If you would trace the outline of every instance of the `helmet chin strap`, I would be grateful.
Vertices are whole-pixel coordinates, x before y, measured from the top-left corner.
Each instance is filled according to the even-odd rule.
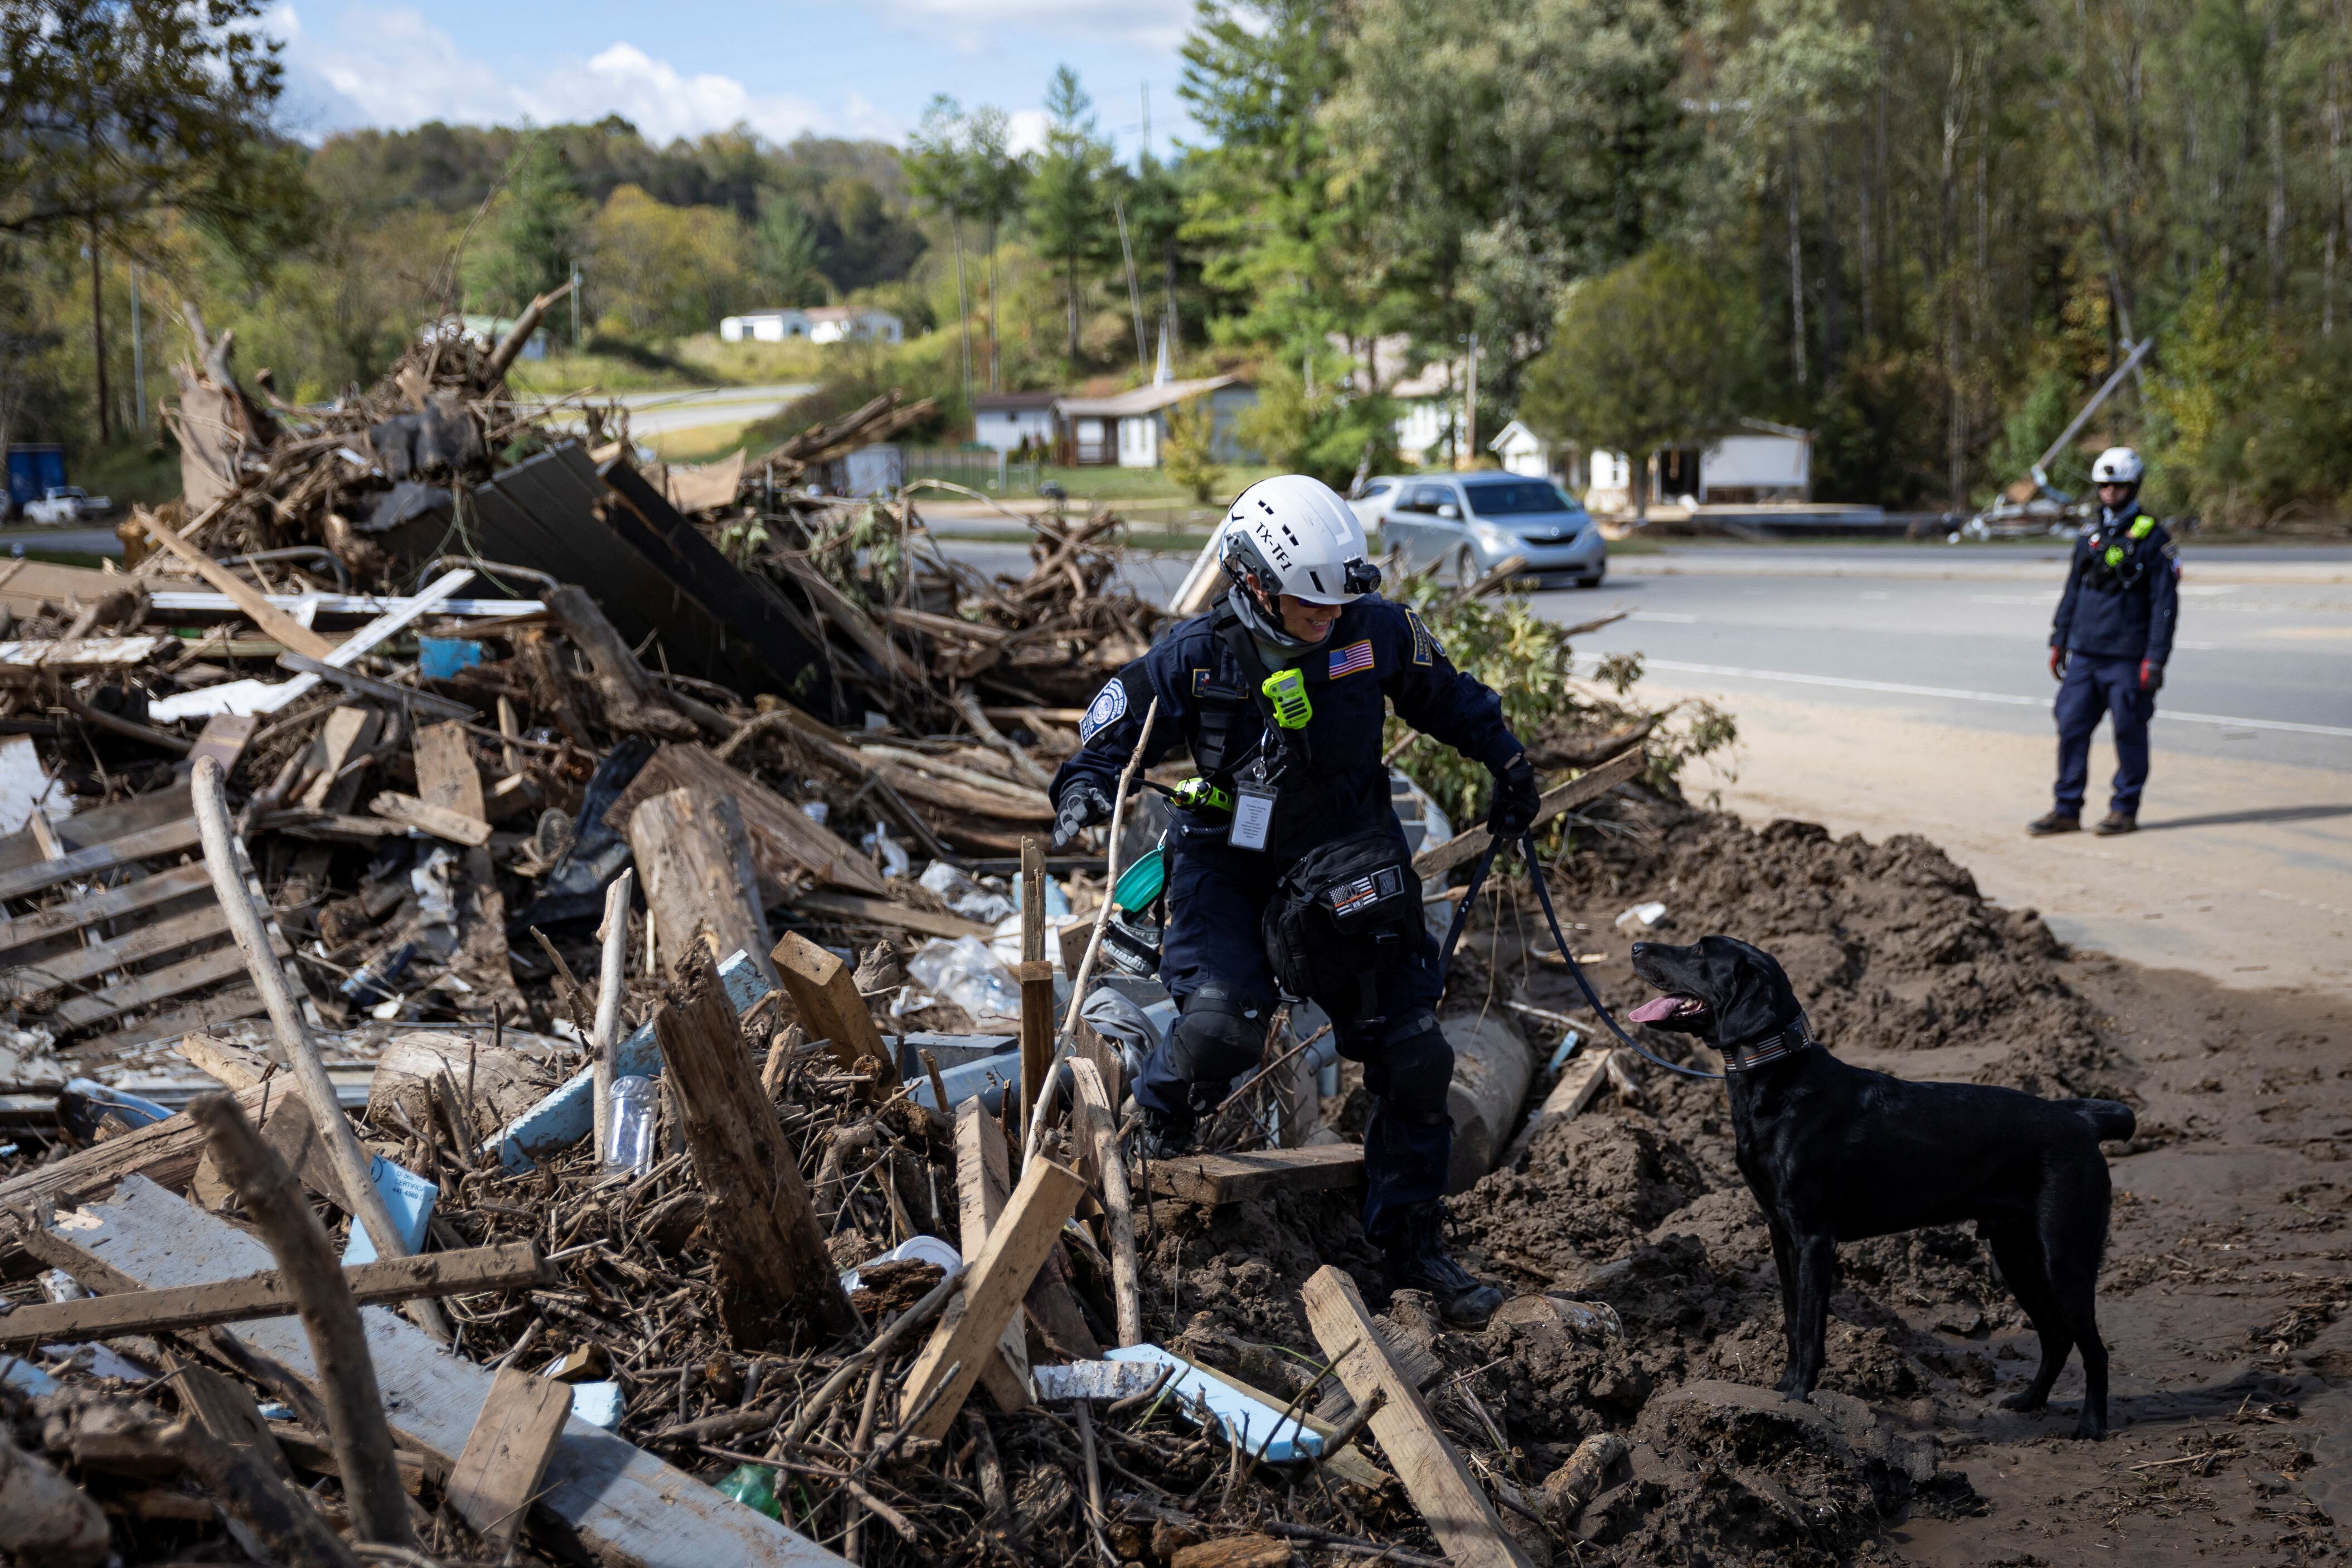
[[[1299,637],[1283,626],[1278,608],[1269,612],[1256,589],[1247,580],[1236,580],[1230,597],[1245,627],[1259,640],[1282,648],[1302,650],[1317,645],[1316,642]]]

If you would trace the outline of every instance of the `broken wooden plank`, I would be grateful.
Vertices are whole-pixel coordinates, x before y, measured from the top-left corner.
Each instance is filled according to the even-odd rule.
[[[435,805],[404,792],[388,790],[378,793],[370,802],[370,810],[379,817],[468,848],[487,845],[491,831],[488,821]]]
[[[1076,1173],[1042,1155],[1031,1161],[1001,1218],[968,1272],[964,1291],[948,1308],[904,1381],[898,1416],[913,1437],[944,1438],[1003,1331],[1075,1209],[1085,1186]]]
[[[562,1434],[573,1397],[569,1386],[509,1365],[499,1369],[489,1393],[446,1485],[449,1501],[485,1541],[501,1547],[514,1540]]]
[[[1207,1205],[1227,1204],[1266,1196],[1277,1191],[1302,1192],[1360,1185],[1364,1179],[1361,1145],[1335,1144],[1223,1155],[1190,1155],[1150,1162],[1148,1181],[1152,1193]]]
[[[195,1002],[146,1017],[143,1020],[110,1032],[86,1037],[77,1043],[80,1053],[96,1060],[130,1047],[181,1036],[192,1030],[211,1028],[234,1020],[259,1016],[267,1008],[257,989],[248,985],[215,992]]]
[[[849,968],[835,955],[796,933],[787,932],[772,951],[774,967],[796,1008],[809,1038],[828,1040],[835,1059],[848,1068],[872,1063],[881,1088],[895,1088],[899,1081],[898,1066],[882,1040]]]
[[[283,668],[327,681],[357,696],[370,697],[418,716],[472,721],[480,717],[480,710],[468,704],[373,677],[294,652],[280,653],[277,662]],[[448,607],[448,613],[462,614],[457,605],[464,601],[453,601]]]
[[[957,1186],[961,1257],[968,1269],[976,1262],[1010,1193],[1009,1153],[1001,1126],[974,1096],[956,1107]],[[996,1354],[984,1359],[981,1378],[999,1408],[1011,1413],[1028,1405],[1028,1362],[1024,1327],[1017,1312],[1009,1319],[1000,1337]]]
[[[719,1268],[720,1319],[736,1348],[746,1351],[785,1343],[810,1322],[830,1333],[849,1333],[859,1322],[842,1289],[794,1152],[758,1083],[737,1019],[709,959],[698,953],[680,973],[653,1019],[675,1105],[705,1200],[705,1222]]]
[[[1337,1425],[1314,1412],[1300,1410],[1294,1412],[1297,1422],[1322,1440],[1321,1469],[1352,1484],[1376,1489],[1391,1479],[1351,1443],[1332,1452],[1332,1438],[1340,1431]],[[1279,1398],[1204,1362],[1188,1363],[1203,1378],[1276,1409],[1288,1409],[1295,1402],[1287,1397]],[[1123,1350],[1106,1353],[1111,1359],[1138,1354]],[[1138,1351],[1155,1349],[1146,1345]]]
[[[0,1346],[81,1342],[130,1333],[149,1333],[282,1315],[295,1311],[292,1296],[280,1275],[275,1270],[252,1277],[197,1286],[103,1295],[88,1299],[24,1306],[0,1319]],[[416,1296],[464,1294],[524,1287],[541,1282],[545,1269],[534,1242],[516,1242],[373,1262],[342,1271],[353,1297],[363,1303],[404,1301]]]
[[[184,852],[198,843],[199,834],[194,818],[191,817],[139,831],[0,873],[0,899],[16,899],[68,881],[77,881],[151,857]]]
[[[1638,744],[1624,752],[1543,793],[1533,826],[1539,826],[1561,813],[1599,798],[1612,789],[1638,778],[1647,767],[1647,755]],[[1413,858],[1414,874],[1424,881],[1475,859],[1491,843],[1491,836],[1484,826],[1467,830],[1439,844],[1425,848]]]
[[[269,638],[299,653],[323,659],[334,652],[337,643],[309,629],[270,602],[266,594],[193,545],[152,513],[142,508],[134,511],[134,518],[152,538],[224,594]]]
[[[113,887],[81,895],[66,903],[0,922],[0,952],[79,930],[99,922],[149,909],[171,900],[211,890],[208,869],[199,862],[175,867]]]
[[[734,800],[709,789],[683,788],[645,799],[628,817],[627,834],[663,954],[682,955],[707,934],[717,954],[746,951],[765,966],[771,944],[742,819]],[[772,968],[762,978],[775,979]]]
[[[208,719],[187,755],[191,763],[205,757],[214,758],[225,774],[231,773],[259,725],[258,716],[217,714]]]
[[[72,998],[61,1002],[49,1016],[59,1026],[68,1029],[83,1028],[139,1007],[248,972],[242,952],[232,946],[129,978],[89,995]],[[273,929],[269,947],[280,959],[289,956],[292,950],[283,936]]]
[[[183,1406],[215,1438],[290,1484],[294,1479],[283,1453],[249,1393],[219,1373],[185,1356],[171,1356]]]
[[[130,933],[0,972],[0,994],[19,1001],[112,970],[122,969],[226,933],[226,916],[216,904],[149,924]]]
[[[969,936],[985,942],[994,934],[992,926],[940,912],[915,908],[883,898],[837,893],[806,893],[791,901],[795,912],[952,939]]]
[[[888,897],[888,883],[868,858],[774,790],[730,767],[725,760],[698,744],[667,744],[650,759],[605,816],[606,823],[625,832],[629,814],[643,799],[677,788],[703,788],[731,797],[739,806],[766,898],[771,904],[785,904],[805,878],[878,898]]]
[[[572,1417],[550,1463],[538,1504],[571,1546],[602,1562],[654,1568],[698,1568],[719,1563],[734,1568],[842,1568],[842,1559],[612,1434]],[[270,1268],[269,1253],[258,1240],[135,1176],[109,1202],[88,1211],[90,1223],[71,1232],[78,1243],[144,1288],[205,1283]],[[420,1330],[382,1307],[366,1307],[361,1313],[390,1421],[403,1444],[453,1467],[488,1400],[494,1375],[487,1369],[441,1349]],[[221,1331],[282,1363],[305,1383],[316,1385],[318,1371],[299,1322],[278,1318]]]
[[[1091,1149],[1094,1176],[1100,1191],[1103,1217],[1110,1243],[1117,1328],[1122,1348],[1144,1342],[1132,1199],[1121,1143],[1117,1134],[1116,1109],[1092,1061],[1074,1056],[1069,1062],[1074,1086],[1073,1136],[1079,1149]]]
[[[382,721],[382,713],[371,706],[345,705],[328,713],[318,739],[320,769],[299,797],[299,805],[311,810],[347,811],[354,800],[359,781],[356,776],[346,780],[342,770],[367,747],[373,744]]]
[[[425,804],[457,814],[479,826],[480,842],[487,842],[488,821],[480,775],[470,752],[465,726],[452,721],[424,726],[416,730],[412,745],[418,788],[417,796]]]
[[[1494,1508],[1458,1453],[1442,1433],[1417,1387],[1392,1362],[1350,1276],[1327,1264],[1307,1280],[1300,1295],[1310,1327],[1352,1399],[1361,1406],[1381,1391],[1385,1400],[1370,1417],[1370,1428],[1449,1561],[1460,1568],[1531,1568],[1528,1559],[1505,1531]]]

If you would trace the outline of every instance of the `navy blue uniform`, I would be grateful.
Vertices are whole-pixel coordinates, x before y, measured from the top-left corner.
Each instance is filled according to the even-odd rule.
[[[1265,852],[1231,846],[1225,815],[1178,809],[1166,842],[1170,886],[1160,974],[1182,1010],[1206,992],[1258,1019],[1258,1037],[1279,993],[1261,937],[1262,920],[1281,873],[1308,849],[1383,824],[1402,843],[1381,754],[1384,716],[1390,703],[1404,722],[1495,769],[1520,753],[1493,690],[1456,670],[1415,613],[1374,594],[1346,605],[1325,641],[1291,661],[1303,674],[1314,714],[1304,733],[1311,758],[1310,778],[1283,777]],[[1064,763],[1051,787],[1055,801],[1078,779],[1111,796],[1153,698],[1160,707],[1144,755],[1149,764],[1182,741],[1204,774],[1230,786],[1266,748],[1265,727],[1248,676],[1214,626],[1224,609],[1180,622],[1142,658],[1126,666],[1088,707],[1078,751]],[[1417,920],[1407,936],[1406,957],[1378,977],[1380,1029],[1336,1030],[1340,1053],[1363,1063],[1374,1105],[1366,1130],[1366,1233],[1378,1238],[1384,1212],[1443,1196],[1452,1133],[1444,1107],[1453,1059],[1436,1029],[1433,1009],[1442,989],[1436,944]],[[1135,1083],[1138,1104],[1162,1113],[1221,1099],[1231,1081],[1257,1063],[1239,1031],[1211,1046],[1180,1024]]]
[[[2060,741],[2054,804],[2061,814],[2079,815],[2087,789],[2090,741],[2103,713],[2112,720],[2118,763],[2109,809],[2117,814],[2136,817],[2148,770],[2148,726],[2155,710],[2155,691],[2141,687],[2142,663],[2160,674],[2171,651],[2178,613],[2179,551],[2161,525],[2139,514],[2136,501],[2116,516],[2103,515],[2077,538],[2065,587],[2055,614],[2050,645],[2067,651],[2068,662],[2053,709]]]

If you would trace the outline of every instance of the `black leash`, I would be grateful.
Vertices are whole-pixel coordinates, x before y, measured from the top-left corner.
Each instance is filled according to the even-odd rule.
[[[1620,1041],[1656,1066],[1682,1075],[1706,1080],[1721,1080],[1726,1074],[1699,1070],[1659,1058],[1632,1037],[1601,1002],[1565,938],[1550,900],[1531,831],[1519,842],[1541,908],[1557,947],[1591,1010]],[[1502,843],[1493,839],[1475,863],[1466,893],[1457,907],[1449,929],[1441,961],[1442,977],[1448,969],[1469,914]]]

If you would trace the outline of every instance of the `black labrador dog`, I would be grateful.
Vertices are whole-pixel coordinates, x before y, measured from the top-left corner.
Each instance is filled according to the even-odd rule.
[[[1638,942],[1631,951],[1633,969],[1662,995],[1628,1014],[1633,1020],[1705,1038],[1724,1054],[1738,1167],[1766,1216],[1781,1288],[1789,1359],[1779,1389],[1791,1399],[1809,1398],[1824,1367],[1827,1313],[1838,1242],[1972,1219],[2041,1338],[2041,1365],[2029,1387],[2001,1402],[2013,1410],[2041,1409],[2072,1348],[2081,1349],[2087,1393],[2074,1436],[2096,1440],[2107,1430],[2108,1359],[2095,1322],[2095,1285],[2107,1233],[2112,1186],[2099,1141],[2131,1137],[2136,1119],[2127,1105],[2103,1100],[2046,1101],[2011,1088],[1906,1081],[1843,1062],[1813,1041],[1784,970],[1769,954],[1736,939],[1711,935],[1688,946]]]

